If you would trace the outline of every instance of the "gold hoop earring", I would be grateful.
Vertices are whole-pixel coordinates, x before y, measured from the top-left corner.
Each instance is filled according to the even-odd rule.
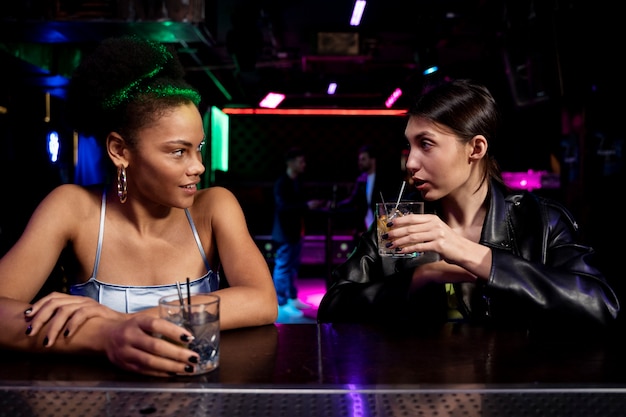
[[[117,172],[117,194],[119,199],[122,204],[126,202],[127,198],[127,180],[126,171],[124,167],[120,165]]]

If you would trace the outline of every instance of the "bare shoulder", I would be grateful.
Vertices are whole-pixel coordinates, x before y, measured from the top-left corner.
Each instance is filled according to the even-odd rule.
[[[73,209],[70,211],[74,212],[78,209],[90,207],[96,202],[99,204],[102,194],[102,190],[99,188],[90,188],[81,186],[74,184],[64,184],[57,187],[50,192],[43,201],[42,203],[53,205],[64,206]]]
[[[47,213],[53,213],[56,219],[60,220],[64,219],[71,222],[80,222],[93,216],[95,210],[99,211],[102,192],[102,188],[90,187],[85,187],[74,184],[64,184],[57,187],[50,192],[38,206],[37,211]]]
[[[194,201],[194,208],[204,209],[219,208],[220,210],[232,204],[239,205],[238,200],[232,192],[226,188],[218,186],[211,187],[199,190]]]
[[[242,208],[234,193],[226,188],[219,186],[214,186],[197,191],[193,206],[190,209],[195,222],[202,224],[215,226],[216,222],[218,223],[225,222],[233,224],[237,224],[245,222]]]

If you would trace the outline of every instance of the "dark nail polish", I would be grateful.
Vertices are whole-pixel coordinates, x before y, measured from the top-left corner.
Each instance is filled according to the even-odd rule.
[[[385,244],[386,249],[387,248],[390,248],[393,244],[392,242],[389,242]]]
[[[189,362],[196,364],[199,362],[198,357],[196,356],[192,356],[189,358]]]
[[[29,325],[26,330],[25,333],[26,335],[30,335],[32,331],[32,327],[33,326]]]
[[[387,240],[388,238],[388,233],[386,233],[381,236],[381,237],[383,240]]]
[[[47,346],[49,342],[49,340],[47,336],[46,336],[43,341],[43,346]]]
[[[388,222],[386,225],[388,228],[393,226],[393,222]]]
[[[184,369],[186,373],[193,373],[194,371],[194,367],[190,365],[186,365]]]
[[[395,250],[397,252],[399,252],[403,249],[400,247],[396,247]]]
[[[69,333],[70,333],[69,329],[66,329],[63,334],[65,336],[63,337],[68,337]]]
[[[31,313],[32,312],[32,308],[29,308],[24,311],[24,315],[27,315]]]
[[[180,340],[183,342],[187,343],[193,340],[193,336],[191,337],[187,335],[184,334],[180,336]]]

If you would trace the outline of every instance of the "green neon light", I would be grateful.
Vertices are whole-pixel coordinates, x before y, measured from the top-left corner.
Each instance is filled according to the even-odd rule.
[[[210,168],[211,182],[215,182],[215,172],[219,170],[224,172],[228,172],[229,148],[229,116],[213,105],[211,108],[211,161]]]
[[[209,187],[211,185],[211,181],[209,169],[210,165],[210,152],[209,145],[204,145],[201,150],[202,160],[203,165],[207,168],[201,178],[199,186],[200,189]],[[206,140],[210,140],[209,135],[210,123],[210,115],[209,111],[205,111],[203,115],[203,123],[205,138],[209,138]]]

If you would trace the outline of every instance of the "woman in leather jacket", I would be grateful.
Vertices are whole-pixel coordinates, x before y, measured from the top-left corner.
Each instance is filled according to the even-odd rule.
[[[578,226],[569,211],[559,203],[525,191],[513,192],[503,183],[497,164],[488,151],[496,136],[498,112],[495,100],[485,87],[468,80],[457,80],[434,87],[418,98],[409,110],[405,134],[411,149],[405,167],[410,171],[417,197],[425,202],[425,214],[394,218],[387,236],[387,246],[401,253],[419,252],[421,256],[409,259],[378,256],[375,222],[362,237],[346,262],[333,271],[332,282],[319,305],[318,322],[381,322],[392,324],[433,325],[452,319],[530,329],[581,328],[604,329],[613,323],[620,308],[616,295],[594,263],[594,250],[580,242]]]

